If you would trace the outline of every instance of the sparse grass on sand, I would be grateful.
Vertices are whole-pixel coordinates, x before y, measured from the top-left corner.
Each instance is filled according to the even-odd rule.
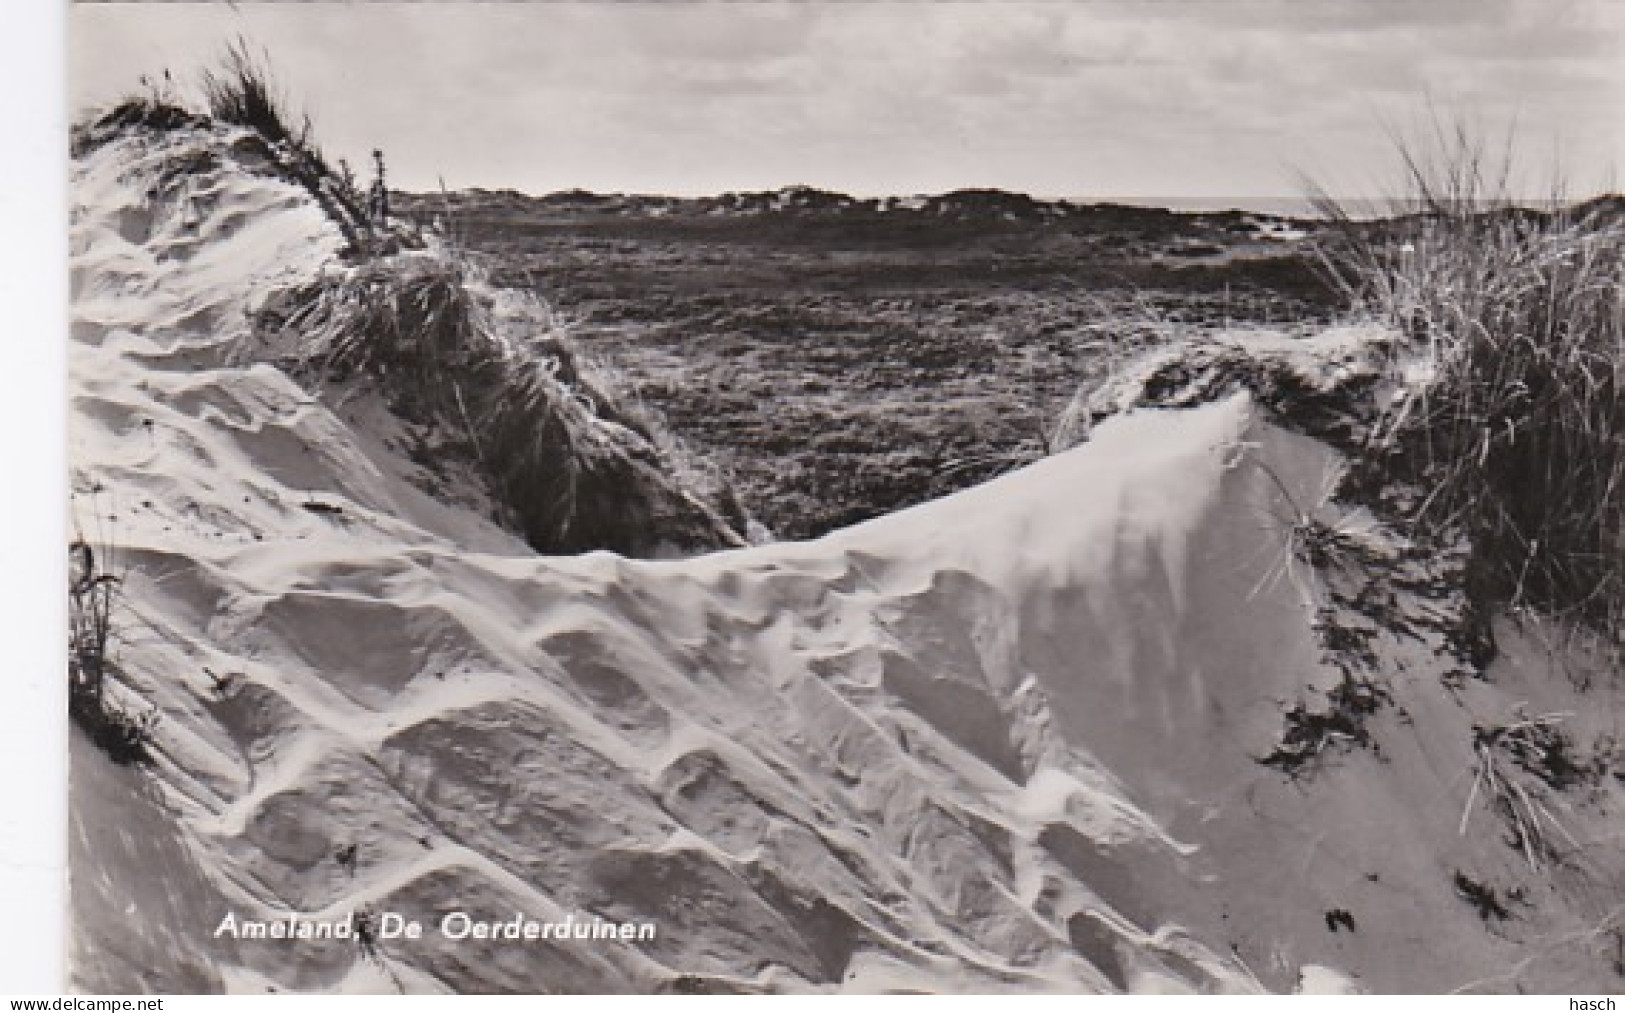
[[[1400,336],[1390,365],[1398,390],[1368,448],[1389,481],[1413,485],[1421,494],[1404,512],[1423,532],[1464,535],[1472,545],[1468,592],[1481,603],[1516,611],[1527,609],[1601,631],[1617,649],[1625,622],[1625,403],[1621,402],[1622,354],[1625,350],[1625,220],[1605,198],[1577,206],[1555,197],[1534,208],[1510,196],[1511,159],[1458,128],[1439,128],[1422,144],[1400,144],[1409,193],[1395,206],[1407,212],[1387,223],[1356,223],[1335,200],[1322,199],[1320,208],[1342,225],[1343,244],[1327,261],[1357,310],[1388,323]]]
[[[724,517],[689,489],[650,428],[653,422],[621,408],[612,393],[593,383],[569,339],[555,327],[521,335],[493,318],[489,289],[469,256],[426,240],[415,227],[380,210],[367,214],[350,174],[334,172],[317,145],[307,116],[296,130],[270,63],[239,38],[201,82],[207,115],[179,106],[167,84],[130,98],[75,132],[75,151],[81,155],[129,130],[165,131],[224,123],[248,129],[266,170],[306,189],[347,238],[346,263],[326,269],[316,281],[266,300],[276,310],[258,322],[292,344],[309,380],[360,376],[375,384],[399,415],[450,436],[440,446],[475,468],[514,527],[539,551],[568,552],[608,549],[636,556],[742,545],[743,515]]]
[[[360,257],[414,244],[413,235],[380,230],[363,211],[363,201],[349,172],[334,173],[316,141],[310,117],[300,116],[298,130],[293,129],[289,103],[271,70],[268,56],[256,56],[246,41],[240,38],[225,49],[217,69],[203,71],[200,84],[206,112],[189,108],[178,96],[176,83],[167,70],[160,79],[141,78],[144,91],[130,94],[92,120],[75,124],[70,133],[70,152],[78,158],[131,131],[163,132],[203,128],[215,123],[244,127],[272,172],[305,188],[343,233],[352,253]]]
[[[398,413],[418,423],[439,422],[485,478],[529,542],[540,551],[571,552],[603,548],[641,555],[667,547],[686,551],[738,544],[737,532],[715,512],[681,487],[644,421],[620,409],[612,396],[592,381],[565,335],[545,332],[521,344],[502,333],[467,264],[443,254],[410,253],[369,261],[292,295],[294,309],[280,324],[298,343],[296,357],[330,379],[361,375],[380,383]]]

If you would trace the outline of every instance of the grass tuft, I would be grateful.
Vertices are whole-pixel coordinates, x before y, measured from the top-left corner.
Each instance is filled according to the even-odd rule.
[[[399,417],[433,430],[454,457],[474,466],[515,527],[540,551],[565,552],[610,549],[637,556],[742,545],[743,511],[731,510],[733,526],[675,475],[676,465],[645,415],[623,409],[591,376],[560,331],[509,338],[515,328],[496,317],[491,296],[470,257],[451,251],[430,251],[411,223],[390,216],[382,152],[375,151],[376,174],[365,210],[353,170],[332,171],[316,143],[308,116],[295,121],[268,59],[240,38],[228,46],[217,68],[201,75],[208,118],[181,109],[166,83],[128,101],[83,132],[83,151],[126,130],[217,123],[246,128],[247,136],[233,143],[233,154],[252,156],[242,164],[303,186],[349,242],[350,262],[298,291],[273,293],[257,315],[260,333],[275,332],[290,342],[293,363],[324,382],[363,379],[377,385]]]
[[[1277,769],[1294,778],[1313,766],[1332,747],[1339,744],[1357,747],[1373,747],[1374,743],[1366,726],[1368,719],[1391,700],[1388,691],[1380,685],[1346,677],[1326,692],[1327,706],[1320,710],[1312,710],[1301,701],[1285,714],[1284,729],[1280,742],[1257,762]]]
[[[119,578],[102,567],[93,548],[81,539],[70,544],[68,692],[69,716],[114,762],[124,765],[148,762],[151,758],[148,748],[156,711],[140,716],[131,715],[114,704],[105,692],[114,670],[111,649],[115,631],[114,616],[120,585]]]
[[[608,549],[634,555],[707,549],[740,544],[739,533],[679,481],[642,420],[624,410],[589,375],[567,338],[556,332],[522,341],[508,337],[468,263],[454,256],[403,254],[366,261],[292,296],[294,308],[275,323],[294,340],[294,358],[328,382],[361,377],[378,383],[400,416],[456,436],[455,448],[479,471],[520,532],[538,552],[569,552]]]
[[[266,158],[281,175],[306,189],[345,236],[352,254],[363,255],[390,252],[402,245],[416,245],[410,236],[391,233],[388,220],[371,218],[363,208],[351,173],[334,172],[316,141],[310,116],[301,115],[295,130],[287,96],[278,83],[267,54],[255,55],[244,38],[228,44],[217,69],[203,71],[201,85],[210,117],[215,121],[248,128],[262,141]]]
[[[1507,844],[1522,852],[1534,872],[1560,860],[1561,854],[1552,830],[1565,839],[1576,851],[1583,850],[1553,813],[1544,795],[1596,779],[1598,770],[1575,759],[1572,743],[1559,727],[1565,715],[1551,714],[1534,717],[1519,716],[1519,720],[1507,725],[1475,726],[1473,747],[1476,760],[1473,783],[1459,823],[1459,833],[1466,834],[1475,800],[1483,796],[1485,804],[1502,819],[1507,831]],[[1524,783],[1510,767],[1515,767],[1539,779],[1546,788]],[[1498,755],[1504,755],[1511,764],[1501,762]]]
[[[255,53],[242,37],[228,45],[216,68],[204,70],[199,81],[206,113],[190,109],[177,96],[177,85],[167,69],[159,79],[141,78],[143,90],[131,94],[93,120],[73,126],[70,136],[70,153],[79,158],[130,132],[164,132],[224,123],[250,130],[249,150],[255,149],[271,173],[305,188],[343,233],[354,256],[376,255],[423,245],[419,237],[393,220],[372,220],[365,212],[351,172],[333,172],[316,141],[309,116],[292,117],[290,103],[271,68],[269,56]]]
[[[70,131],[70,154],[75,158],[82,157],[128,131],[166,132],[205,125],[208,121],[205,116],[188,110],[175,98],[175,84],[172,75],[166,69],[160,78],[140,77],[141,91],[129,94],[111,108],[91,120],[74,124]]]
[[[1511,163],[1458,127],[1400,147],[1408,190],[1395,205],[1407,213],[1387,222],[1358,222],[1335,201],[1321,197],[1320,210],[1342,226],[1326,262],[1357,311],[1388,323],[1399,335],[1388,371],[1398,389],[1365,452],[1392,482],[1420,490],[1407,516],[1424,533],[1469,539],[1469,593],[1481,604],[1518,611],[1526,608],[1605,631],[1617,646],[1625,624],[1625,402],[1621,401],[1625,337],[1625,221],[1604,201],[1575,206],[1555,197],[1531,208],[1510,196]]]
[[[288,100],[277,83],[266,55],[256,56],[249,48],[245,40],[240,37],[226,47],[219,70],[204,70],[201,85],[210,116],[217,121],[250,128],[273,144],[288,142],[303,146],[310,143],[310,122],[306,117],[297,136],[289,127]]]

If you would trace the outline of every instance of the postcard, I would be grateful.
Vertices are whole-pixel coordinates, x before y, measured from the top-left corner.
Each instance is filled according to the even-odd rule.
[[[68,990],[88,993],[1608,993],[1625,982],[1625,682],[1625,412],[1621,412],[1625,204],[1608,174],[1624,158],[1625,9],[1616,3],[1104,0],[1070,3],[75,3],[69,12],[68,619]]]

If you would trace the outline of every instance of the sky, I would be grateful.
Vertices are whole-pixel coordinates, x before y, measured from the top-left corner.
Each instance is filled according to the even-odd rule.
[[[1106,197],[1164,201],[1299,195],[1305,174],[1340,196],[1371,196],[1394,191],[1394,136],[1420,138],[1434,121],[1465,122],[1497,149],[1512,140],[1526,189],[1542,191],[1558,175],[1573,194],[1616,188],[1625,155],[1625,0],[1101,0],[959,3],[261,3],[79,3],[69,11],[69,101],[75,111],[116,98],[168,69],[185,91],[239,34],[264,51],[329,154],[363,165],[374,146],[385,150],[393,186],[423,191],[437,186],[701,194],[805,184],[872,196],[990,186],[1050,197]]]

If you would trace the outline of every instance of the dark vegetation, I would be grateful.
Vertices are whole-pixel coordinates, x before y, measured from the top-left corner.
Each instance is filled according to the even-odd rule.
[[[1503,724],[1475,724],[1472,730],[1472,747],[1476,760],[1473,785],[1460,822],[1463,833],[1468,827],[1476,801],[1482,799],[1484,807],[1500,820],[1506,844],[1523,855],[1533,871],[1559,864],[1581,848],[1553,811],[1553,793],[1600,786],[1611,765],[1612,741],[1598,741],[1591,756],[1583,756],[1563,727],[1564,715],[1552,714],[1530,717],[1518,709],[1513,720]]]
[[[190,110],[176,97],[174,81],[167,70],[160,80],[142,78],[143,92],[128,96],[91,121],[75,125],[70,136],[70,150],[76,158],[136,130],[164,132],[204,128],[217,123],[247,128],[243,153],[257,156],[258,168],[305,188],[342,232],[353,257],[381,254],[422,245],[414,230],[394,228],[389,221],[371,216],[350,172],[334,172],[315,138],[309,115],[298,117],[298,128],[290,127],[289,101],[277,83],[266,55],[257,55],[241,37],[222,53],[219,68],[203,71],[200,83],[207,111]]]
[[[1152,362],[1136,395],[1141,403],[1179,407],[1245,388],[1286,425],[1328,442],[1346,455],[1349,465],[1328,500],[1369,509],[1400,555],[1376,559],[1303,514],[1291,525],[1288,552],[1303,557],[1327,592],[1315,629],[1343,680],[1322,709],[1299,704],[1288,712],[1281,745],[1261,761],[1293,774],[1335,742],[1371,745],[1364,721],[1387,696],[1371,673],[1379,659],[1371,643],[1380,633],[1420,640],[1429,629],[1444,636],[1439,650],[1459,664],[1443,674],[1448,686],[1484,673],[1496,656],[1492,622],[1496,616],[1536,617],[1618,659],[1625,646],[1625,403],[1619,397],[1625,341],[1625,221],[1619,197],[1525,208],[1506,197],[1506,170],[1461,132],[1439,132],[1431,155],[1402,150],[1410,188],[1402,214],[1380,221],[1355,221],[1332,202],[1321,202],[1329,224],[1315,246],[1351,317],[1384,323],[1392,338],[1369,347],[1370,361],[1347,363],[1333,384],[1271,356],[1200,342]],[[1538,866],[1560,826],[1534,796],[1484,760],[1480,776],[1514,825],[1513,842]],[[1489,744],[1512,750],[1512,761],[1555,791],[1580,783],[1554,728],[1526,724]],[[1445,606],[1429,623],[1403,614],[1395,591]],[[1068,413],[1109,414],[1119,406],[1081,393]],[[1348,587],[1340,571],[1379,577]]]
[[[635,556],[670,551],[690,552],[741,543],[742,515],[729,520],[681,487],[643,419],[618,407],[612,393],[593,381],[561,335],[544,333],[519,342],[505,335],[467,266],[452,258],[418,256],[372,260],[341,274],[328,274],[309,288],[286,293],[274,310],[260,314],[261,333],[293,338],[295,371],[317,385],[358,379],[378,386],[401,418],[439,430],[438,458],[461,460],[483,479],[515,528],[539,551],[568,552],[608,549]]]
[[[1294,777],[1313,768],[1327,750],[1339,744],[1375,748],[1366,724],[1368,718],[1392,699],[1386,689],[1368,681],[1346,678],[1325,693],[1325,708],[1312,709],[1301,701],[1286,712],[1281,740],[1273,750],[1259,761]]]
[[[136,715],[120,707],[109,697],[108,684],[117,672],[112,654],[120,589],[120,577],[105,569],[95,550],[83,540],[77,540],[69,546],[69,577],[68,702],[70,719],[112,760],[122,765],[146,763],[152,758],[148,749],[157,712]]]
[[[1573,741],[1557,720],[1526,719],[1509,725],[1473,726],[1475,747],[1504,750],[1516,767],[1536,777],[1549,788],[1561,790],[1586,784],[1596,784],[1605,766],[1600,758],[1580,757]]]
[[[1057,413],[1081,384],[1097,382],[1140,349],[1162,343],[1178,328],[1325,319],[1334,300],[1298,242],[1265,237],[1258,218],[1237,213],[1191,216],[1155,209],[1046,203],[996,191],[965,191],[928,199],[918,209],[800,189],[691,199],[569,193],[540,197],[489,191],[397,197],[423,223],[438,219],[484,257],[496,283],[538,292],[575,321],[572,331],[581,344],[620,372],[622,389],[659,413],[685,442],[732,475],[747,510],[782,537],[811,536],[964,488],[1049,452]]]
[[[677,478],[674,445],[660,441],[650,418],[619,406],[613,390],[595,381],[567,337],[556,329],[514,334],[491,311],[493,296],[476,264],[458,250],[427,251],[421,233],[407,221],[391,217],[383,154],[375,151],[374,181],[364,197],[347,164],[335,172],[316,143],[308,116],[295,121],[267,61],[241,40],[226,49],[219,68],[201,78],[208,113],[189,112],[174,100],[169,76],[74,132],[73,149],[81,155],[135,130],[175,131],[222,123],[247,129],[230,151],[245,167],[296,183],[311,195],[347,240],[346,266],[326,272],[312,285],[271,295],[258,315],[259,335],[295,349],[288,366],[311,385],[354,381],[374,386],[402,418],[438,435],[432,454],[436,466],[465,465],[487,486],[501,517],[540,551],[563,552],[610,549],[633,555],[694,551],[741,544],[744,518],[723,487],[716,489],[729,517],[705,503],[694,485]],[[264,342],[256,352],[277,356]]]
[[[1513,916],[1507,904],[1521,899],[1522,890],[1516,887],[1504,897],[1492,886],[1475,879],[1458,869],[1453,875],[1453,882],[1457,895],[1475,909],[1481,919],[1487,922],[1492,918],[1497,921],[1505,921]]]
[[[1463,558],[1448,584],[1462,589],[1455,621],[1444,625],[1444,650],[1480,676],[1496,657],[1492,617],[1531,613],[1592,637],[1616,661],[1625,645],[1625,403],[1620,399],[1625,327],[1625,227],[1617,198],[1525,208],[1505,195],[1510,168],[1458,128],[1400,150],[1409,186],[1407,213],[1382,222],[1355,222],[1330,200],[1320,202],[1335,227],[1319,248],[1354,312],[1379,319],[1397,335],[1373,379],[1398,388],[1398,397],[1380,411],[1370,397],[1371,382],[1342,392],[1348,424],[1330,427],[1329,437],[1352,461],[1336,495],[1368,507],[1418,549]],[[1555,716],[1474,728],[1475,775],[1462,830],[1481,796],[1534,870],[1562,859],[1559,842],[1569,837],[1541,795],[1601,781],[1608,758],[1580,758]],[[1263,762],[1294,773],[1333,741],[1371,746],[1363,721],[1388,696],[1351,670],[1376,661],[1367,643],[1380,627],[1405,637],[1416,632],[1367,592],[1338,594],[1334,581],[1317,630],[1345,676],[1323,711],[1289,710],[1281,743]],[[1507,917],[1494,895],[1458,875],[1457,887],[1487,917]],[[1392,586],[1426,596],[1427,588],[1367,559],[1365,572],[1393,572]],[[1327,437],[1319,412],[1287,411],[1290,421]],[[1377,621],[1377,627],[1351,626],[1336,617],[1350,608]]]
[[[1616,197],[1575,204],[1555,199],[1540,208],[1523,207],[1509,197],[1510,158],[1487,149],[1464,129],[1436,127],[1433,137],[1401,148],[1411,213],[1378,225],[1351,221],[1333,201],[1322,201],[1324,211],[1339,225],[1337,242],[1326,245],[1331,272],[1356,310],[1383,320],[1402,337],[1393,350],[1392,375],[1407,382],[1363,450],[1361,463],[1380,474],[1387,486],[1418,491],[1400,510],[1413,531],[1442,541],[1462,537],[1470,546],[1468,592],[1484,610],[1527,610],[1592,629],[1617,652],[1625,626],[1625,398],[1625,222]]]
[[[309,115],[300,116],[298,129],[290,128],[287,97],[280,92],[266,58],[256,58],[245,41],[241,39],[227,48],[218,70],[204,70],[201,83],[210,117],[215,121],[248,128],[261,145],[269,164],[287,178],[305,188],[343,232],[353,253],[385,251],[391,244],[386,221],[369,217],[364,210],[352,178],[334,173],[316,140]]]

